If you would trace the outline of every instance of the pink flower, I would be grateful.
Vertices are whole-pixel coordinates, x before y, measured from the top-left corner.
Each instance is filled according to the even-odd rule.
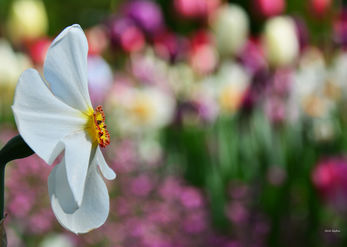
[[[187,42],[185,38],[179,36],[174,33],[168,31],[164,31],[154,37],[154,48],[157,54],[164,59],[168,60],[166,61],[174,62],[184,57],[187,49]]]
[[[134,195],[139,196],[147,196],[150,192],[152,189],[152,182],[150,178],[148,176],[144,175],[137,176],[139,177],[134,178],[131,184],[131,191]]]
[[[197,73],[202,75],[211,73],[216,67],[218,62],[218,55],[215,46],[212,41],[212,37],[208,33],[204,31],[199,31],[201,32],[196,33],[191,40],[189,58],[192,67]]]
[[[31,58],[34,63],[40,66],[43,66],[47,51],[51,43],[51,40],[47,38],[41,38],[37,40],[36,40],[29,45],[29,53]]]
[[[226,209],[226,214],[227,216],[231,221],[232,222],[236,224],[240,224],[245,223],[248,218],[248,211],[245,206],[241,203],[237,202],[233,202],[229,204]]]
[[[179,197],[182,190],[180,183],[177,178],[171,177],[167,177],[162,184],[159,189],[159,194],[163,199],[168,200],[174,200]]]
[[[328,11],[331,7],[333,1],[331,0],[310,0],[309,5],[310,3],[310,10],[311,8],[313,14],[318,17],[323,17]]]
[[[40,234],[48,232],[51,230],[54,224],[55,220],[53,215],[50,209],[44,209],[33,215],[29,218],[29,222],[28,229],[32,232],[38,234]]]
[[[344,157],[331,157],[333,158],[324,159],[319,162],[314,169],[312,175],[312,179],[313,183],[325,201],[339,212],[346,212],[347,202],[347,159]]]
[[[189,233],[196,234],[201,232],[205,230],[207,226],[206,217],[201,211],[196,211],[188,214],[184,219],[183,225],[186,232],[187,231]]]
[[[201,206],[202,204],[202,198],[200,194],[196,189],[192,187],[187,187],[189,188],[185,188],[181,193],[180,199],[182,204],[186,207],[189,208],[197,208]]]
[[[145,44],[145,38],[143,33],[140,28],[137,27],[135,23],[131,19],[127,18],[118,18],[120,19],[115,19],[110,22],[109,26],[109,30],[111,38],[112,43],[121,47],[124,51],[129,52],[133,52],[141,50]]]
[[[174,0],[174,5],[178,13],[183,16],[187,18],[204,18],[208,16],[214,12],[218,7],[219,6],[221,1],[219,0]]]
[[[286,0],[254,0],[254,10],[263,17],[271,17],[273,16],[282,14],[284,12],[286,5]]]

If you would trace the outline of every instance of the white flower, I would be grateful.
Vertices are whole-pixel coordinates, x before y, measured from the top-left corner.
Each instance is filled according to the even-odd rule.
[[[294,22],[290,17],[281,16],[272,18],[265,23],[264,42],[264,47],[267,58],[270,64],[276,66],[283,66],[288,65],[294,62],[297,57],[299,53],[299,45]]]
[[[87,60],[88,46],[86,38],[79,25],[73,25],[65,29],[52,43],[48,50],[44,68],[44,79],[35,69],[29,69],[23,72],[18,82],[14,98],[13,111],[18,129],[25,142],[44,160],[51,165],[59,154],[65,151],[61,163],[54,167],[48,179],[48,188],[51,200],[51,206],[59,222],[66,228],[76,233],[84,233],[100,226],[105,222],[109,211],[109,198],[107,188],[99,172],[98,167],[105,178],[114,179],[116,174],[107,166],[99,146],[106,146],[109,142],[109,136],[107,132],[101,107],[93,110],[89,96],[87,80]]]
[[[50,235],[46,236],[42,242],[40,243],[40,247],[63,247],[61,246],[68,247],[74,247],[74,245],[72,241],[68,236],[61,234],[58,234],[54,235]]]
[[[235,113],[239,108],[242,102],[242,100],[249,86],[250,82],[250,76],[243,67],[235,63],[225,63],[221,65],[221,66],[219,71],[217,75],[218,84],[217,89],[217,100],[219,103],[222,112],[227,113]]]
[[[314,48],[308,48],[303,54],[300,63],[300,67],[294,76],[294,79],[289,100],[289,110],[294,121],[301,115],[315,118],[318,117],[326,117],[331,113],[334,108],[334,102],[328,97],[327,93],[329,88],[328,77],[328,73],[323,56],[319,50]]]
[[[48,26],[48,19],[45,8],[44,3],[40,0],[17,0],[13,2],[13,3],[9,12],[9,18],[7,24],[8,33],[14,42],[18,42],[24,39],[34,39],[39,37],[45,34],[47,30]]]
[[[25,69],[29,68],[31,65],[30,59],[26,55],[19,53],[15,53],[12,48],[10,44],[4,39],[0,39],[0,87],[10,88],[14,89],[17,80],[21,72]]]
[[[212,21],[211,25],[215,35],[218,47],[220,51],[221,55],[238,54],[244,46],[247,40],[249,32],[249,22],[247,14],[242,8],[237,5],[233,4],[226,4],[219,8],[214,19]]]
[[[120,132],[124,134],[127,133],[135,134],[143,132],[144,130],[149,131],[155,131],[166,126],[173,118],[175,106],[175,99],[170,95],[155,87],[150,86],[142,88],[136,88],[125,85],[116,85],[115,90],[109,95],[108,104],[110,108],[111,120],[113,119]],[[122,121],[117,121],[117,119],[122,119]]]
[[[313,120],[311,134],[313,139],[318,142],[328,142],[333,140],[338,132],[338,129],[332,118],[328,117],[324,118],[317,118]]]
[[[346,80],[347,76],[347,69],[346,71],[347,65],[347,53],[345,52],[341,52],[334,58],[331,70],[329,73],[329,81],[331,84],[335,89],[334,91],[336,91],[335,95],[336,97],[335,98],[339,99],[340,97],[344,100],[346,100],[347,96],[347,84]]]

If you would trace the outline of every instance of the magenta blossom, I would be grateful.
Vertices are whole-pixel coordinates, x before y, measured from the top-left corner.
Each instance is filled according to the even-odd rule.
[[[136,24],[145,32],[149,34],[154,34],[160,31],[164,27],[164,23],[162,13],[160,8],[154,1],[144,0],[137,0],[135,1],[130,1],[125,7],[124,11],[126,16],[135,21]]]
[[[347,202],[347,161],[346,157],[333,157],[331,158],[323,159],[316,165],[313,171],[312,176],[313,183],[317,189],[324,201],[325,201],[331,206],[335,209],[340,212],[346,212]]]

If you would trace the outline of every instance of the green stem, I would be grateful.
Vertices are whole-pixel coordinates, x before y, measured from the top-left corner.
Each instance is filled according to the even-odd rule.
[[[4,217],[4,197],[5,179],[5,166],[6,164],[1,163],[0,166],[0,186],[1,184],[0,191],[0,219],[1,221]]]
[[[4,200],[5,180],[5,167],[7,163],[13,160],[27,157],[33,154],[34,153],[31,149],[25,142],[20,135],[18,135],[14,137],[9,141],[7,143],[0,151],[0,180],[1,185],[0,190],[0,219],[1,221],[4,217]]]

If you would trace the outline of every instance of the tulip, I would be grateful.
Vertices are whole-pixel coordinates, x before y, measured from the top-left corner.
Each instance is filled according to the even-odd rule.
[[[174,5],[178,13],[184,17],[193,19],[196,18],[206,18],[216,10],[220,4],[220,0],[174,0]]]
[[[10,36],[13,41],[17,43],[23,40],[31,40],[40,37],[46,33],[48,26],[48,20],[45,8],[43,2],[39,0],[15,0],[12,5],[9,14],[9,18],[7,24],[7,28]]]
[[[309,5],[310,3],[310,8],[317,17],[321,17],[325,15],[330,8],[332,4],[332,0],[310,0]]]
[[[169,32],[163,32],[156,36],[154,40],[154,48],[157,54],[161,57],[171,62],[175,62],[180,59],[182,59],[185,55],[187,48],[187,43],[185,39],[173,33]]]
[[[347,10],[345,9],[343,9],[336,19],[333,24],[334,35],[333,37],[335,42],[339,45],[343,47],[346,47],[347,43]]]
[[[263,17],[270,17],[282,14],[284,12],[286,5],[286,1],[284,0],[254,0],[253,2],[254,4],[255,12]]]
[[[154,34],[159,32],[163,28],[164,24],[162,13],[160,8],[155,2],[146,0],[137,0],[135,1],[131,1],[125,8],[125,16],[126,16],[135,21],[136,24],[145,32],[149,34]]]
[[[239,53],[242,49],[246,43],[248,37],[249,29],[249,21],[246,12],[240,7],[236,5],[231,4],[229,5],[225,5],[219,8],[211,22],[211,26],[216,38],[217,46],[221,55],[234,55]]]
[[[47,38],[42,38],[33,42],[29,47],[29,53],[31,58],[34,63],[41,66],[42,65],[43,65],[46,55],[48,49],[52,41]]]
[[[288,17],[280,16],[282,17],[275,17],[269,20],[265,25],[265,29],[264,33],[263,42],[264,48],[268,62],[273,66],[285,66],[289,65],[293,63],[297,57],[299,53],[299,47],[298,38],[296,32],[295,25],[292,19]]]
[[[112,43],[121,47],[124,51],[129,52],[133,52],[140,51],[144,47],[145,43],[145,38],[143,33],[136,25],[131,19],[125,18],[116,19],[111,21],[109,27],[109,31]]]
[[[213,44],[212,39],[208,33],[201,31],[196,34],[191,40],[190,57],[190,62],[195,71],[199,74],[207,74],[212,72],[216,68],[218,61],[218,55]]]
[[[321,160],[315,167],[312,173],[312,180],[314,185],[320,194],[322,198],[326,203],[339,212],[346,212],[347,200],[347,161],[345,157],[332,157]]]
[[[221,66],[219,73],[218,71],[217,80],[218,80],[217,99],[220,105],[221,110],[225,113],[233,114],[240,108],[250,83],[250,76],[240,65],[231,63],[226,63]]]
[[[89,28],[86,32],[86,34],[88,42],[89,49],[88,54],[91,55],[99,55],[103,53],[103,52],[107,47],[109,43],[108,36],[107,38],[106,28],[100,25],[99,26],[95,26],[91,28]]]
[[[15,53],[9,43],[5,39],[0,39],[0,113],[1,117],[12,116],[11,111],[8,106],[10,105],[13,100],[13,96],[17,81],[22,71],[32,66],[30,59],[27,55],[20,53]]]

